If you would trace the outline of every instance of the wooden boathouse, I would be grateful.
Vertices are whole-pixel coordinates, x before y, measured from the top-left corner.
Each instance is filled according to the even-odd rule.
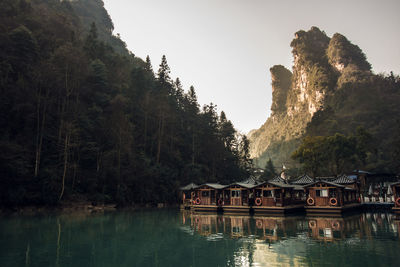
[[[194,200],[195,193],[195,189],[199,186],[193,183],[191,183],[179,189],[182,191],[182,200],[181,209],[190,209]]]
[[[398,215],[400,215],[400,181],[393,183],[390,185],[392,192],[394,200],[394,207],[392,208],[394,212]]]
[[[241,182],[237,182],[229,185],[223,189],[224,198],[222,204],[224,213],[245,213],[250,214],[250,209],[252,204],[253,188],[256,185],[252,183]]]
[[[303,198],[304,194],[304,188],[299,185],[292,185],[279,180],[275,178],[269,181],[264,182],[254,187],[254,194],[255,198],[254,201],[253,210],[254,214],[283,214],[296,211],[302,210],[304,206],[304,202]]]
[[[358,200],[358,193],[356,188],[322,180],[320,180],[313,183],[304,186],[307,195],[305,208],[307,215],[320,214],[328,214],[337,215],[355,208],[362,207]]]
[[[214,183],[205,183],[207,184],[200,185],[194,190],[194,194],[192,202],[192,209],[195,211],[222,211],[223,197],[223,189],[228,186]]]

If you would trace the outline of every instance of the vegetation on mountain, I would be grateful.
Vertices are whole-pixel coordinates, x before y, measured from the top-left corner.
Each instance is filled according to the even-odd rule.
[[[0,206],[56,204],[66,200],[86,200],[98,203],[116,202],[120,205],[142,203],[176,202],[179,187],[190,182],[213,182],[228,183],[246,176],[250,168],[249,143],[246,137],[238,134],[224,112],[217,114],[216,105],[209,104],[200,109],[194,87],[184,91],[178,78],[173,82],[166,57],[162,58],[158,71],[154,73],[149,57],[144,61],[130,53],[118,36],[112,35],[113,24],[101,0],[60,1],[56,0],[5,0],[0,2],[0,83],[2,96],[0,106],[2,115],[0,121]]]
[[[337,133],[332,136],[308,136],[304,138],[300,146],[293,152],[292,157],[302,163],[304,171],[308,173],[314,177],[329,174],[339,175],[345,171],[353,168],[358,165],[365,165],[367,156],[367,153],[371,153],[373,150],[371,135],[363,128],[359,127],[354,135],[347,136]]]
[[[283,88],[273,81],[283,79],[288,76],[273,70],[282,66],[274,66],[271,70],[273,93],[273,99],[271,107],[271,116],[261,128],[249,134],[250,143],[250,152],[259,166],[263,166],[270,157],[274,163],[283,163],[292,169],[292,173],[308,171],[312,174],[348,172],[357,169],[379,172],[400,172],[399,166],[400,158],[396,156],[399,124],[397,120],[400,116],[400,76],[392,74],[374,74],[371,70],[371,66],[360,48],[352,43],[343,35],[336,33],[330,38],[322,31],[313,26],[309,31],[298,31],[291,44],[294,61],[290,89]],[[374,140],[375,147],[366,149],[362,155],[357,155],[357,148],[352,140],[349,145],[353,154],[349,157],[341,154],[340,158],[347,164],[337,164],[334,157],[318,158],[314,151],[324,151],[326,157],[326,148],[330,147],[329,155],[338,150],[325,145],[327,141],[353,139],[359,126]],[[310,159],[318,160],[325,168],[316,165]],[[294,160],[300,160],[301,166]],[[279,114],[277,110],[285,110]],[[281,96],[287,96],[284,101]],[[311,154],[306,154],[308,148]]]

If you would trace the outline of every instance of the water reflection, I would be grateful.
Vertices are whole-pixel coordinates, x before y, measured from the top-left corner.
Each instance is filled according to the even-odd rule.
[[[159,210],[130,211],[101,214],[50,214],[39,216],[8,216],[0,217],[0,267],[13,266],[85,266],[222,266],[312,266],[328,265],[333,266],[379,266],[386,265],[391,266],[400,261],[400,221],[391,214],[381,213],[366,213],[343,218],[299,217],[228,216],[213,214],[200,214],[163,209]]]
[[[207,214],[194,213],[185,211],[182,215],[182,224],[193,231],[193,234],[204,237],[209,241],[217,241],[223,239],[237,240],[244,243],[234,254],[234,259],[231,266],[275,266],[286,265],[290,266],[319,265],[332,265],[357,266],[370,265],[374,263],[381,265],[383,261],[390,265],[399,260],[397,249],[400,249],[399,242],[400,222],[393,214],[383,213],[368,213],[336,218],[326,217],[261,217]],[[395,246],[389,244],[396,240]]]
[[[377,234],[381,235],[384,232],[394,238],[399,238],[400,221],[394,214],[386,213],[368,213],[360,214],[344,217],[303,217],[296,216],[286,217],[273,217],[222,215],[213,214],[195,213],[188,211],[182,211],[182,224],[189,227],[199,235],[207,237],[211,240],[215,237],[222,236],[231,238],[250,237],[272,243],[284,239],[296,237],[303,234],[316,241],[333,242],[342,240],[348,238],[372,238]]]

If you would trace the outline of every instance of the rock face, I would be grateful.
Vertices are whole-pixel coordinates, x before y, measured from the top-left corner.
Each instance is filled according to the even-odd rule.
[[[309,124],[317,112],[321,112],[329,106],[329,100],[346,84],[353,82],[354,77],[362,76],[367,79],[372,75],[371,66],[367,61],[365,56],[359,47],[353,44],[342,35],[337,33],[330,38],[322,31],[316,27],[312,27],[309,31],[297,31],[291,44],[294,63],[292,72],[280,65],[274,66],[270,69],[272,80],[272,96],[271,115],[264,124],[258,130],[254,130],[249,133],[249,138],[251,142],[250,149],[251,156],[256,159],[257,166],[263,167],[270,157],[276,165],[291,162],[290,155],[306,132]]]

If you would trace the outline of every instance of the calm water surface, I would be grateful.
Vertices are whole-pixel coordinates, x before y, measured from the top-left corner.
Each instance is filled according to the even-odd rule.
[[[0,216],[0,266],[162,266],[400,266],[400,221],[395,219],[392,214],[378,213],[359,214],[344,218],[270,217],[260,217],[196,214],[174,210],[144,210],[146,211],[115,212],[100,214],[72,214],[29,216]]]

